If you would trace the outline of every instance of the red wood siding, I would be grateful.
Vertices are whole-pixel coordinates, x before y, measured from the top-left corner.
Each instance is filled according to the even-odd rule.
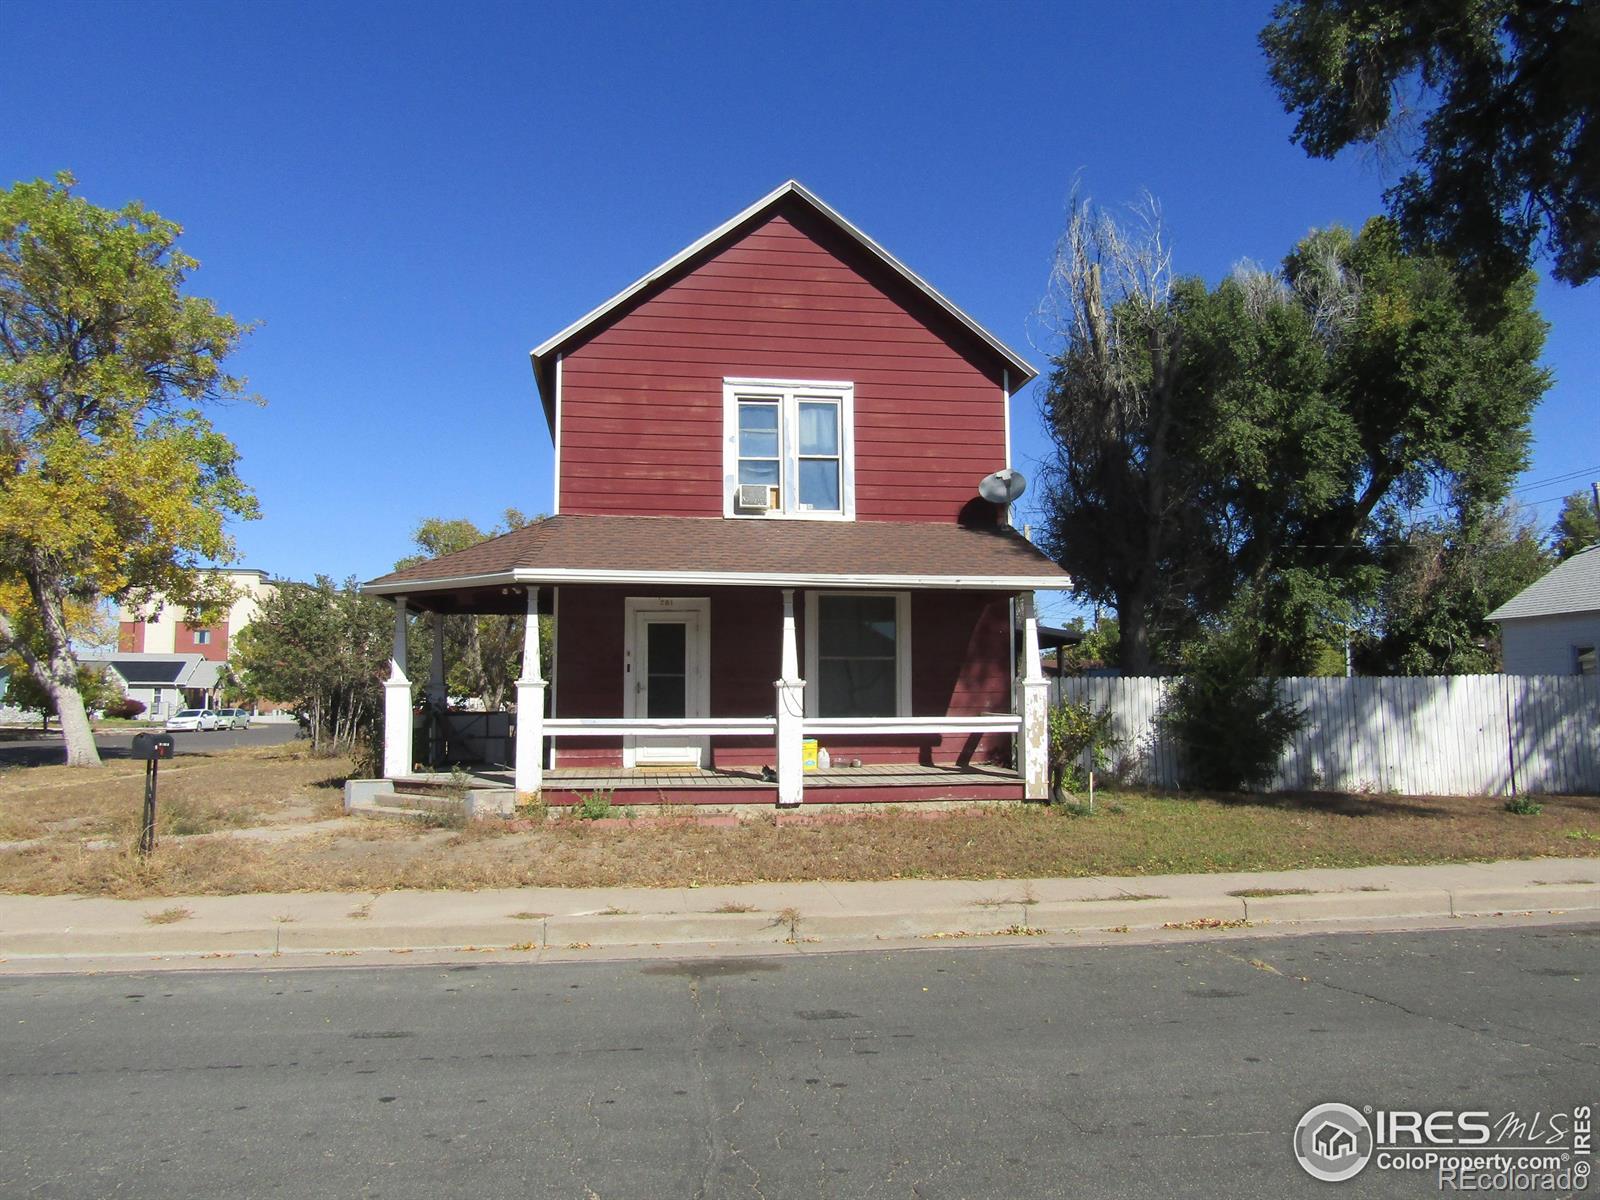
[[[209,661],[225,661],[227,657],[229,636],[229,624],[225,621],[209,627],[192,627],[181,622],[177,624],[174,636],[174,651],[178,653],[198,652]],[[196,635],[203,629],[210,629],[210,643],[200,644],[196,641]]]
[[[805,787],[805,804],[861,804],[893,802],[966,802],[1020,801],[1025,798],[1022,783],[975,783],[962,780],[941,785],[878,787]],[[691,807],[697,805],[776,805],[776,785],[741,788],[616,788],[610,798],[616,807],[671,805]],[[584,794],[573,790],[546,787],[541,798],[552,807],[572,807],[582,802]],[[807,814],[803,807],[790,818],[791,809],[779,814],[779,822],[827,819],[821,814]]]
[[[554,716],[562,717],[622,718],[623,714],[624,591],[607,588],[583,588],[564,586],[559,589],[555,634],[555,679]],[[621,741],[587,738],[570,740],[564,744],[557,740],[557,765],[620,765]]]
[[[724,377],[843,380],[855,383],[855,473],[858,520],[955,521],[983,476],[1005,465],[1005,413],[998,369],[984,367],[970,336],[830,226],[799,209],[781,211],[622,314],[563,358],[560,417],[561,512],[721,517]]]
[[[676,589],[642,593],[639,589],[563,586],[556,633],[557,717],[622,717],[625,598],[630,595],[710,595],[710,717],[767,716],[775,710],[774,682],[780,673],[781,596],[777,589]],[[1002,594],[931,591],[912,594],[912,714],[919,716],[975,716],[1012,711],[1009,597]],[[825,740],[831,754],[876,763],[915,762],[926,764],[1010,762],[1010,738],[1006,735],[931,735],[923,736],[835,738]],[[753,738],[720,738],[713,740],[711,765],[744,766],[776,763],[771,741]],[[621,765],[621,742],[586,738],[558,742],[557,766]],[[804,654],[804,592],[795,593],[802,662]]]
[[[144,649],[144,639],[145,627],[143,622],[133,621],[119,621],[118,650],[123,653],[142,653]]]

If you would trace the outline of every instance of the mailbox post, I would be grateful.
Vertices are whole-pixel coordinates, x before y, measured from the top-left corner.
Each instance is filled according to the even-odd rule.
[[[174,740],[170,734],[139,733],[134,736],[132,746],[132,758],[146,760],[145,785],[142,822],[138,848],[141,857],[148,855],[154,848],[155,840],[156,799],[159,761],[172,757],[174,750]]]

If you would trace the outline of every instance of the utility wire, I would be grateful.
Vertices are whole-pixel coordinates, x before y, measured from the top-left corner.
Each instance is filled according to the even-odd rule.
[[[1592,478],[1596,473],[1600,473],[1600,465],[1579,469],[1542,480],[1530,481],[1509,490],[1508,494],[1517,495],[1549,486],[1568,483],[1581,479]],[[1452,506],[1447,503],[1439,503],[1414,510],[1417,514],[1422,515],[1445,510]],[[1556,500],[1565,499],[1564,495],[1536,503],[1546,503]]]

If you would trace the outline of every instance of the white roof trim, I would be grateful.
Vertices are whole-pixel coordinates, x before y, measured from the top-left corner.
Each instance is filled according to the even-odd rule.
[[[654,586],[734,586],[892,588],[1009,591],[1071,589],[1071,581],[1060,576],[985,576],[841,574],[767,572],[763,573],[629,570],[572,568],[518,568],[513,571],[463,577],[362,584],[360,591],[375,595],[402,595],[466,587],[539,584],[612,584]]]
[[[691,244],[659,266],[534,349],[530,354],[536,369],[544,357],[578,333],[669,273],[736,227],[792,193],[805,200],[991,348],[1019,373],[1020,378],[1012,390],[1035,378],[1038,373],[1030,364],[889,252],[796,180],[789,180],[761,199]]]

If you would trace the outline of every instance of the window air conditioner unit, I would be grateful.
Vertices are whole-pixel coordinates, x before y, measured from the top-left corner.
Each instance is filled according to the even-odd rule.
[[[779,487],[772,485],[746,484],[738,486],[738,507],[750,511],[771,511],[780,507]]]

